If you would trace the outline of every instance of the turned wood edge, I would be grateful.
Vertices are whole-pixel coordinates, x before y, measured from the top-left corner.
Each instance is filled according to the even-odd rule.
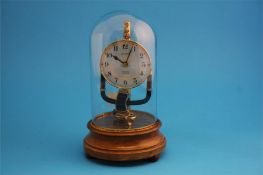
[[[144,160],[149,160],[150,162],[154,162],[158,160],[166,145],[166,140],[164,136],[162,141],[156,145],[151,145],[153,146],[146,147],[143,149],[123,150],[110,150],[93,147],[85,142],[84,147],[85,153],[87,157],[92,159],[95,158],[111,161],[129,161]]]
[[[161,126],[161,122],[158,118],[153,124],[143,127],[139,128],[125,129],[116,129],[106,128],[100,127],[95,125],[92,120],[89,121],[87,125],[88,128],[91,132],[96,133],[101,135],[114,136],[130,136],[141,135],[151,133],[158,130]]]
[[[97,145],[96,142],[92,141],[89,140],[89,136],[86,136],[84,140],[84,147],[85,149],[94,151],[104,153],[109,153],[120,154],[127,153],[125,154],[132,153],[134,154],[139,153],[149,152],[153,153],[155,150],[155,154],[153,155],[157,155],[161,153],[165,147],[166,145],[166,138],[160,133],[159,132],[156,136],[160,137],[159,138],[157,142],[153,144],[141,145],[140,143],[136,143],[132,141],[143,139],[143,138],[133,137],[129,137],[131,142],[130,141],[130,145],[120,147],[118,144],[117,146],[113,144],[112,145],[111,139],[108,140],[107,144],[101,145]],[[95,141],[100,141],[101,138],[97,138],[99,139]]]

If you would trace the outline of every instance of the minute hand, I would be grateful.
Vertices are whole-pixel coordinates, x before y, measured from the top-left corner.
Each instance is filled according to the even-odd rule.
[[[128,60],[132,51],[132,50],[134,46],[132,46],[129,52],[126,60],[125,63],[128,64]]]

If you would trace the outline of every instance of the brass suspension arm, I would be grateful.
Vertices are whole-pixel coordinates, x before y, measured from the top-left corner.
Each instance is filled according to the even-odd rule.
[[[129,100],[127,101],[127,105],[139,105],[147,103],[150,99],[151,95],[152,87],[152,75],[149,75],[147,79],[147,90],[145,98],[141,100],[135,100],[131,101]]]
[[[128,99],[127,104],[128,105],[139,105],[147,103],[150,99],[151,98],[152,84],[152,77],[150,74],[147,79],[147,90],[145,98],[140,100],[132,100]],[[100,89],[101,97],[107,102],[112,104],[116,104],[116,99],[113,99],[107,96],[105,90],[106,92],[105,87],[105,79],[102,74],[101,77],[101,84]]]
[[[108,97],[105,92],[105,79],[101,73],[101,81],[100,90],[101,96],[105,101],[109,103],[114,104],[116,103],[116,100]]]

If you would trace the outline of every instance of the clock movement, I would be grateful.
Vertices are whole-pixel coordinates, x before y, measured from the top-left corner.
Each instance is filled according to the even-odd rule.
[[[161,126],[161,121],[156,117],[157,113],[157,98],[156,92],[157,88],[156,75],[156,42],[154,33],[151,27],[143,21],[129,14],[123,13],[113,13],[101,19],[92,32],[91,41],[91,99],[93,119],[89,121],[87,126],[90,131],[84,140],[84,149],[86,154],[90,157],[107,160],[116,161],[127,161],[145,159],[154,161],[158,159],[161,153],[165,149],[166,140],[159,130]]]

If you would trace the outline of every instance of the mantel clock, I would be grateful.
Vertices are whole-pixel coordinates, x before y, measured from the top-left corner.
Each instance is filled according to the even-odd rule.
[[[92,32],[91,41],[91,99],[93,119],[88,122],[89,133],[84,140],[84,149],[86,154],[90,157],[107,160],[116,161],[125,161],[145,159],[152,160],[157,160],[164,149],[166,143],[166,139],[159,131],[161,124],[160,120],[156,117],[157,112],[156,87],[156,62],[155,53],[156,45],[154,32],[148,24],[141,20],[131,15],[124,13],[113,13],[101,19]]]

